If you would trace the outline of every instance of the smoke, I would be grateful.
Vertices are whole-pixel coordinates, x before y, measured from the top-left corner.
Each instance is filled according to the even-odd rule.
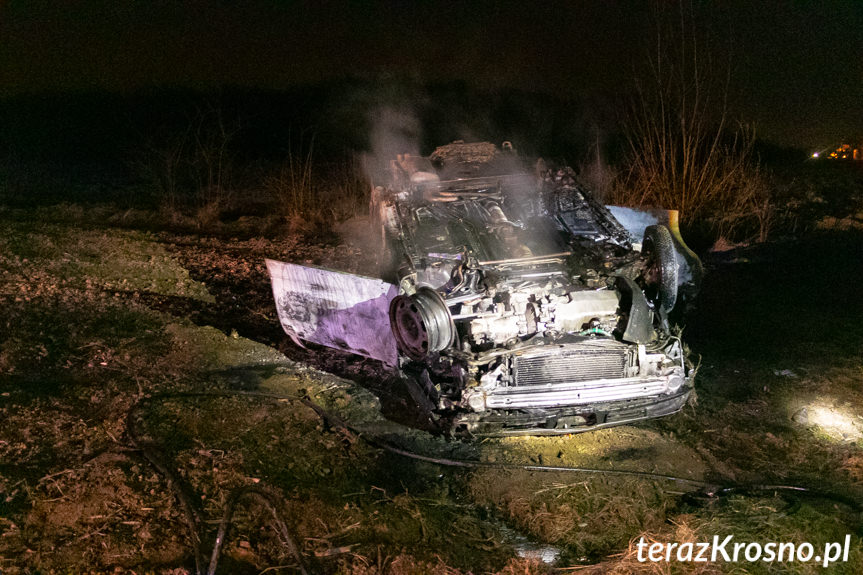
[[[367,149],[359,154],[360,165],[366,179],[372,187],[386,184],[390,170],[390,163],[400,154],[421,154],[421,124],[413,107],[407,103],[381,103],[392,99],[392,95],[378,98],[376,94],[367,92],[354,97],[365,98],[365,124],[367,128]],[[386,255],[381,253],[380,237],[380,228],[374,229],[366,218],[354,218],[339,225],[338,231],[344,241],[359,249],[364,256],[360,263],[360,273],[377,278]]]
[[[365,153],[363,164],[366,174],[374,184],[379,184],[397,154],[428,155],[435,147],[459,140],[466,142],[492,142],[500,147],[503,141],[511,141],[522,158],[542,157],[576,166],[587,148],[590,133],[583,103],[576,99],[560,99],[541,94],[510,89],[490,91],[459,83],[434,84],[423,82],[421,78],[383,75],[371,82],[354,86],[338,99],[340,107],[344,109],[342,129],[362,128]],[[529,165],[519,167],[530,169]]]
[[[421,141],[422,135],[421,124],[415,111],[407,104],[387,104],[377,106],[370,111],[369,116],[371,131],[369,138],[371,150],[365,153],[362,158],[363,168],[367,177],[371,181],[373,186],[378,184],[385,180],[391,162],[398,154],[408,154],[417,155],[421,153]]]
[[[633,242],[641,243],[646,228],[651,225],[659,224],[668,225],[669,220],[667,211],[663,210],[638,209],[620,206],[610,206],[606,206],[615,218],[628,232]],[[685,254],[684,248],[678,244],[678,240],[674,238],[675,255],[678,265],[678,285],[694,281],[694,275],[692,267]]]
[[[660,218],[654,213],[627,207],[610,205],[606,206],[615,218],[627,231],[634,242],[641,243],[645,230],[648,226],[666,222],[660,222]]]

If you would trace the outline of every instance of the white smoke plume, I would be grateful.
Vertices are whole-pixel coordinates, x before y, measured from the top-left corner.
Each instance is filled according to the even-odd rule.
[[[370,137],[371,150],[363,155],[363,165],[366,175],[374,186],[384,181],[391,162],[399,154],[421,154],[421,124],[415,112],[407,105],[381,105],[371,110],[370,115],[371,132]]]

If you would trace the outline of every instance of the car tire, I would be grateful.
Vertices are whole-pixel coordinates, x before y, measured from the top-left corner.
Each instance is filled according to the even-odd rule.
[[[645,230],[642,245],[642,254],[646,262],[645,271],[647,283],[645,294],[659,309],[667,314],[674,306],[677,300],[678,284],[678,265],[676,257],[676,252],[670,230],[664,225],[650,225]]]

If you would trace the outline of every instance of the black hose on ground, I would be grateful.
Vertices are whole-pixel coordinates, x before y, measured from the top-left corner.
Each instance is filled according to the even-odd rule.
[[[204,518],[188,487],[180,478],[177,473],[164,463],[152,444],[142,440],[135,424],[135,415],[144,405],[155,400],[183,397],[199,397],[206,396],[217,397],[251,395],[271,399],[296,401],[297,398],[286,397],[273,394],[233,392],[183,392],[159,394],[141,399],[131,406],[126,415],[126,430],[130,443],[167,481],[183,511],[183,516],[188,530],[195,561],[196,575],[214,575],[216,570],[221,551],[229,529],[233,515],[239,502],[244,499],[255,499],[270,511],[283,544],[287,547],[297,562],[299,572],[303,575],[310,575],[301,553],[279,511],[282,501],[278,493],[265,487],[247,486],[233,490],[229,495],[206,570],[200,527]]]
[[[297,562],[299,571],[303,575],[309,574],[299,549],[288,529],[277,508],[282,505],[276,505],[274,501],[281,502],[281,496],[272,490],[264,487],[248,486],[232,491],[226,504],[222,520],[219,525],[217,536],[213,547],[207,575],[215,575],[222,544],[224,543],[237,504],[243,499],[256,499],[270,511],[279,533],[283,539],[283,543],[289,550]]]
[[[506,469],[514,469],[543,472],[566,472],[631,477],[690,485],[701,490],[699,494],[712,498],[736,494],[747,495],[757,495],[767,492],[784,492],[831,500],[848,506],[858,512],[863,512],[863,502],[838,494],[796,485],[762,484],[719,484],[676,476],[643,471],[564,466],[532,465],[448,459],[419,454],[399,447],[381,438],[365,435],[307,398],[301,398],[300,401],[312,409],[333,427],[346,429],[373,446],[407,458],[448,467]]]
[[[196,575],[204,575],[204,558],[201,551],[201,542],[199,525],[203,520],[201,510],[196,506],[187,486],[180,478],[174,470],[164,463],[155,449],[153,444],[143,441],[138,433],[135,423],[134,415],[140,407],[154,398],[146,398],[135,403],[129,410],[126,417],[126,432],[132,446],[139,451],[146,461],[164,477],[179,503],[181,507],[191,542],[196,566]]]
[[[134,413],[145,404],[156,400],[186,397],[250,397],[301,403],[314,411],[326,425],[334,429],[347,431],[374,447],[414,460],[449,467],[480,469],[522,470],[544,472],[565,472],[630,477],[686,484],[700,490],[700,494],[711,499],[734,494],[757,495],[768,492],[781,492],[831,500],[848,506],[858,512],[863,512],[863,505],[860,501],[838,494],[796,485],[750,484],[718,484],[670,475],[639,471],[581,467],[515,464],[442,458],[419,454],[393,444],[386,439],[365,434],[307,397],[296,397],[264,392],[233,390],[169,392],[154,395],[136,402],[127,413],[127,432],[132,445],[165,477],[182,507],[194,549],[197,575],[205,575],[198,524],[203,523],[200,510],[194,505],[187,489],[176,474],[160,460],[152,445],[141,441],[134,424]],[[278,510],[281,497],[270,488],[249,486],[232,491],[228,498],[212,551],[206,575],[214,575],[218,561],[236,506],[240,500],[248,498],[257,499],[270,511],[285,545],[297,561],[299,571],[304,575],[309,574],[299,549]]]

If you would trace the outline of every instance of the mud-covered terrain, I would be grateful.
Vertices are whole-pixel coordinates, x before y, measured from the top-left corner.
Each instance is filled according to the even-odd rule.
[[[403,390],[394,388],[374,361],[311,346],[301,349],[283,334],[276,318],[264,257],[370,273],[376,256],[364,248],[362,220],[353,221],[325,243],[275,235],[265,239],[130,229],[119,214],[73,209],[0,209],[0,571],[4,573],[192,573],[196,567],[191,535],[178,489],[183,489],[200,520],[201,551],[208,557],[229,495],[240,487],[259,487],[277,495],[280,514],[310,573],[413,574],[590,572],[813,573],[825,570],[815,563],[638,563],[634,545],[640,539],[694,543],[731,534],[739,541],[808,541],[817,547],[852,536],[850,559],[829,568],[832,573],[857,573],[863,561],[863,517],[845,499],[863,502],[863,237],[849,225],[815,232],[808,237],[707,255],[708,274],[698,305],[680,320],[699,365],[696,402],[677,415],[659,421],[564,437],[487,439],[476,443],[444,439],[408,426],[424,427]],[[265,506],[239,505],[217,564],[219,573],[298,573],[288,542]],[[698,482],[721,485],[797,485],[835,494],[828,497],[760,487],[709,498]],[[521,465],[623,470],[674,476],[691,482],[645,476],[530,470]],[[400,449],[439,461],[422,461],[395,453]],[[302,397],[338,418],[322,417]],[[461,461],[481,462],[479,466],[445,465]]]

